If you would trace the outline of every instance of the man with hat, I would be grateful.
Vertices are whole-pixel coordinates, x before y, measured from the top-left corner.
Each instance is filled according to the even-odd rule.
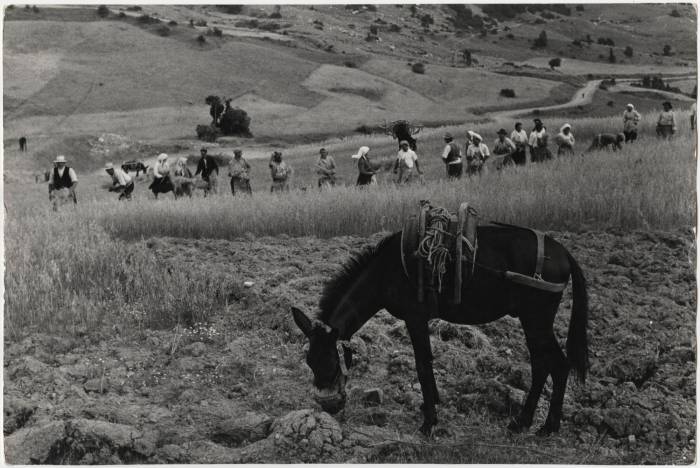
[[[209,185],[209,189],[214,193],[217,193],[216,177],[212,177],[212,175],[215,171],[217,178],[219,173],[219,169],[215,159],[211,156],[207,154],[207,148],[200,148],[201,157],[196,168],[195,177],[201,173],[202,175],[202,179]]]
[[[529,144],[532,162],[539,162],[550,159],[552,156],[547,146],[548,144],[548,136],[546,132],[546,129],[539,118],[534,119],[535,128],[531,131],[529,139]]]
[[[447,176],[450,179],[457,179],[461,178],[463,170],[461,151],[458,144],[453,141],[453,136],[449,133],[445,133],[444,140],[446,145],[444,148],[442,155],[443,162],[445,163]]]
[[[120,168],[115,168],[111,162],[108,162],[105,167],[105,171],[111,176],[113,185],[109,190],[111,191],[120,193],[118,199],[121,200],[126,199],[131,201],[131,194],[134,189],[134,183],[131,177]]]
[[[625,143],[632,142],[636,141],[637,135],[637,130],[638,126],[641,116],[635,109],[633,104],[629,103],[626,107],[626,109],[623,113],[623,131],[625,138]]]
[[[53,192],[62,189],[68,189],[75,204],[77,204],[76,188],[78,181],[75,171],[66,165],[67,163],[64,155],[58,155],[54,161],[54,167],[49,180],[49,199],[54,200],[55,196]]]
[[[516,147],[512,140],[506,137],[507,133],[506,129],[500,128],[497,133],[498,137],[495,141],[493,152],[497,157],[495,160],[497,169],[513,164],[512,156],[516,151]]]
[[[417,154],[413,150],[409,148],[409,142],[403,139],[400,143],[400,150],[398,151],[397,158],[394,165],[394,174],[398,174],[397,181],[396,179],[397,184],[409,184],[414,178],[414,166],[416,171],[419,175],[423,175],[419,167]]]
[[[249,172],[251,167],[247,161],[242,156],[242,149],[234,149],[234,157],[229,164],[229,175],[231,178],[230,182],[231,192],[234,197],[238,191],[239,192],[251,195],[252,193],[250,183]]]
[[[490,155],[488,147],[482,142],[483,140],[481,136],[475,132],[471,132],[471,143],[468,148],[466,156],[467,164],[467,175],[480,175],[484,166],[484,164]]]
[[[660,114],[657,123],[656,131],[657,135],[661,137],[666,139],[671,138],[676,131],[676,123],[675,114],[672,109],[672,104],[667,101],[662,104],[664,110]]]

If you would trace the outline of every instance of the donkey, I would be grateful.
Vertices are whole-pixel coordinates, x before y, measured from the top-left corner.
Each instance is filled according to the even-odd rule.
[[[544,237],[544,260],[541,277],[546,281],[566,284],[571,276],[573,292],[573,305],[566,346],[567,356],[562,352],[553,332],[553,324],[563,293],[538,289],[510,281],[504,271],[531,275],[537,258],[537,239],[531,230],[512,226],[488,226],[477,228],[478,251],[473,263],[465,262],[462,266],[464,280],[461,289],[462,302],[456,305],[447,294],[434,293],[431,300],[418,302],[415,287],[407,278],[402,260],[402,234],[398,232],[352,256],[326,285],[319,303],[320,315],[312,320],[300,309],[292,307],[293,318],[310,343],[306,360],[314,375],[313,383],[317,391],[315,397],[324,410],[334,414],[345,406],[346,367],[352,364],[351,350],[343,344],[382,308],[405,322],[413,348],[417,372],[423,396],[421,433],[429,435],[437,421],[435,405],[440,402],[433,370],[428,320],[436,318],[459,324],[481,324],[493,321],[508,314],[520,319],[531,361],[532,380],[530,389],[520,414],[509,423],[509,429],[516,432],[529,428],[546,380],[551,374],[553,389],[548,416],[537,434],[546,435],[559,431],[565,389],[570,369],[574,368],[580,381],[585,381],[588,365],[587,321],[588,303],[585,278],[577,262],[563,246],[548,236]]]

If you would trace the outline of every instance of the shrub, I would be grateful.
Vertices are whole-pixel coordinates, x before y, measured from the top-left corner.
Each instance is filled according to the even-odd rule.
[[[196,26],[205,27],[207,26],[207,22],[204,20],[200,20],[202,19],[195,21],[194,24]]]
[[[509,39],[514,39],[514,35],[511,33],[509,33],[505,36]]]
[[[150,16],[146,14],[142,14],[144,15],[139,16],[137,20],[139,23],[144,24],[153,24],[158,23],[161,21],[158,19]]]
[[[365,135],[369,135],[373,133],[373,128],[365,124],[358,126],[354,131],[356,131],[355,132],[364,134]]]
[[[584,5],[578,5],[575,7],[576,11],[582,12],[583,10],[584,12]]]
[[[259,24],[258,20],[256,19],[252,19],[248,20],[245,20],[236,22],[235,25],[236,27],[247,28],[252,28],[250,29],[258,28]]]
[[[434,24],[434,20],[432,16],[431,15],[426,13],[426,14],[422,15],[420,19],[421,24],[424,29],[429,29],[430,25]]]
[[[142,7],[138,6],[129,6],[125,8],[127,9],[125,10],[130,11],[142,11]]]
[[[543,30],[538,37],[534,42],[533,47],[538,48],[543,48],[547,46],[547,36],[546,31]]]
[[[554,70],[555,67],[560,67],[561,65],[561,58],[557,58],[559,57],[555,58],[554,58],[549,61],[549,65],[552,70]]]
[[[371,25],[369,29],[370,33],[376,36],[378,34],[378,30],[377,26],[373,25]]]
[[[572,45],[579,47],[583,47],[581,40],[577,39],[576,39],[572,41]]]
[[[501,89],[499,95],[503,97],[510,98],[515,98],[516,96],[515,92],[513,89],[505,88],[503,89]]]
[[[266,23],[261,23],[258,27],[259,29],[267,31],[276,31],[280,29],[281,29],[281,25],[277,23],[273,22],[264,22]]]
[[[632,47],[628,46],[627,46],[624,51],[624,55],[628,57],[632,57],[633,55],[633,51]]]
[[[671,46],[667,44],[668,45],[664,45],[663,50],[663,54],[664,56],[668,56],[672,55],[671,50]]]
[[[424,74],[425,72],[425,65],[422,63],[419,62],[414,64],[411,66],[413,72],[419,74]]]
[[[223,31],[217,27],[212,28],[214,29],[209,29],[207,32],[208,35],[212,35],[216,37],[222,37],[223,35]]]
[[[169,26],[176,26],[179,24],[174,20],[170,20],[168,23]]]
[[[158,27],[156,31],[159,35],[164,37],[169,36],[171,31],[169,27],[165,25],[160,25],[162,26]]]
[[[274,12],[269,15],[269,18],[274,19],[280,19],[282,17],[281,13],[277,12]]]
[[[40,12],[39,8],[35,5],[33,7],[32,5],[32,10],[34,13],[38,13]]]
[[[604,38],[600,37],[599,39],[598,37],[597,43],[602,45],[615,46],[615,44],[613,40],[609,38]]]
[[[205,44],[207,42],[205,37],[203,37],[205,36],[201,34],[196,38],[197,42],[201,45]]]
[[[455,28],[463,30],[471,28],[480,28],[483,26],[484,22],[483,18],[479,15],[474,15],[471,10],[467,5],[459,4],[446,5],[451,9],[454,14],[449,18]],[[489,5],[482,5],[485,7]]]
[[[400,32],[401,31],[401,27],[395,24],[391,24],[389,27],[389,32],[396,33]]]
[[[216,140],[221,134],[218,128],[210,125],[197,125],[196,129],[197,137],[200,140],[212,142]]]
[[[126,17],[126,14],[122,11],[123,12],[119,12],[117,16],[118,16],[118,18],[122,19]]]
[[[344,64],[346,67],[351,68],[357,68],[357,66],[355,62],[351,61],[345,61]]]
[[[472,55],[469,49],[464,49],[462,52],[462,54],[464,61],[467,66],[471,66],[472,64]]]
[[[614,101],[611,100],[607,102],[606,105],[610,107],[614,107]]]
[[[218,9],[224,13],[229,14],[236,15],[241,14],[241,13],[243,9],[243,5],[217,5],[217,9]]]
[[[608,61],[611,63],[616,63],[616,58],[615,56],[612,48],[609,49]]]
[[[97,9],[97,15],[102,18],[106,18],[110,14],[110,10],[104,5],[100,5]]]
[[[675,17],[681,17],[681,15],[679,11],[675,8],[671,11],[670,16]]]
[[[237,108],[230,108],[221,116],[219,127],[221,131],[224,135],[234,135],[244,137],[251,137],[253,136],[249,129],[251,120],[247,113],[243,109]]]

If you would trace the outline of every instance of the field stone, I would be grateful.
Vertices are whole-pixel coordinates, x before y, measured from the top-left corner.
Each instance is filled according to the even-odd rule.
[[[202,342],[194,342],[184,348],[184,352],[189,355],[194,357],[198,357],[203,355],[206,351],[206,345]]]
[[[157,436],[153,431],[143,432],[132,426],[97,420],[92,420],[79,418],[66,422],[66,432],[74,442],[83,446],[89,445],[106,446],[123,456],[127,454],[136,459],[149,457],[155,453]]]
[[[298,450],[301,439],[307,439],[309,443],[308,450],[312,454],[319,455],[332,452],[335,446],[339,445],[343,438],[342,431],[338,422],[328,414],[310,409],[305,409],[291,412],[273,422],[270,436],[277,446],[285,450],[293,451]]]
[[[253,442],[265,438],[269,434],[272,418],[264,414],[251,412],[247,412],[239,417],[229,418],[218,423],[215,426],[211,440],[215,442],[229,447],[241,445],[244,441]]]
[[[26,464],[45,463],[50,453],[51,449],[63,439],[65,435],[65,424],[61,421],[53,421],[40,426],[36,426],[24,428],[4,438],[4,442],[6,462],[10,464]]]

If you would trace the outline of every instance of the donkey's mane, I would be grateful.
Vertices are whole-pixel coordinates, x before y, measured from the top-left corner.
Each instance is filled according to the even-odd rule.
[[[382,239],[374,246],[367,246],[358,252],[352,254],[324,287],[319,304],[320,311],[319,319],[325,323],[328,318],[340,302],[343,296],[355,281],[357,277],[361,274],[387,243],[394,237],[401,234],[397,232]]]

